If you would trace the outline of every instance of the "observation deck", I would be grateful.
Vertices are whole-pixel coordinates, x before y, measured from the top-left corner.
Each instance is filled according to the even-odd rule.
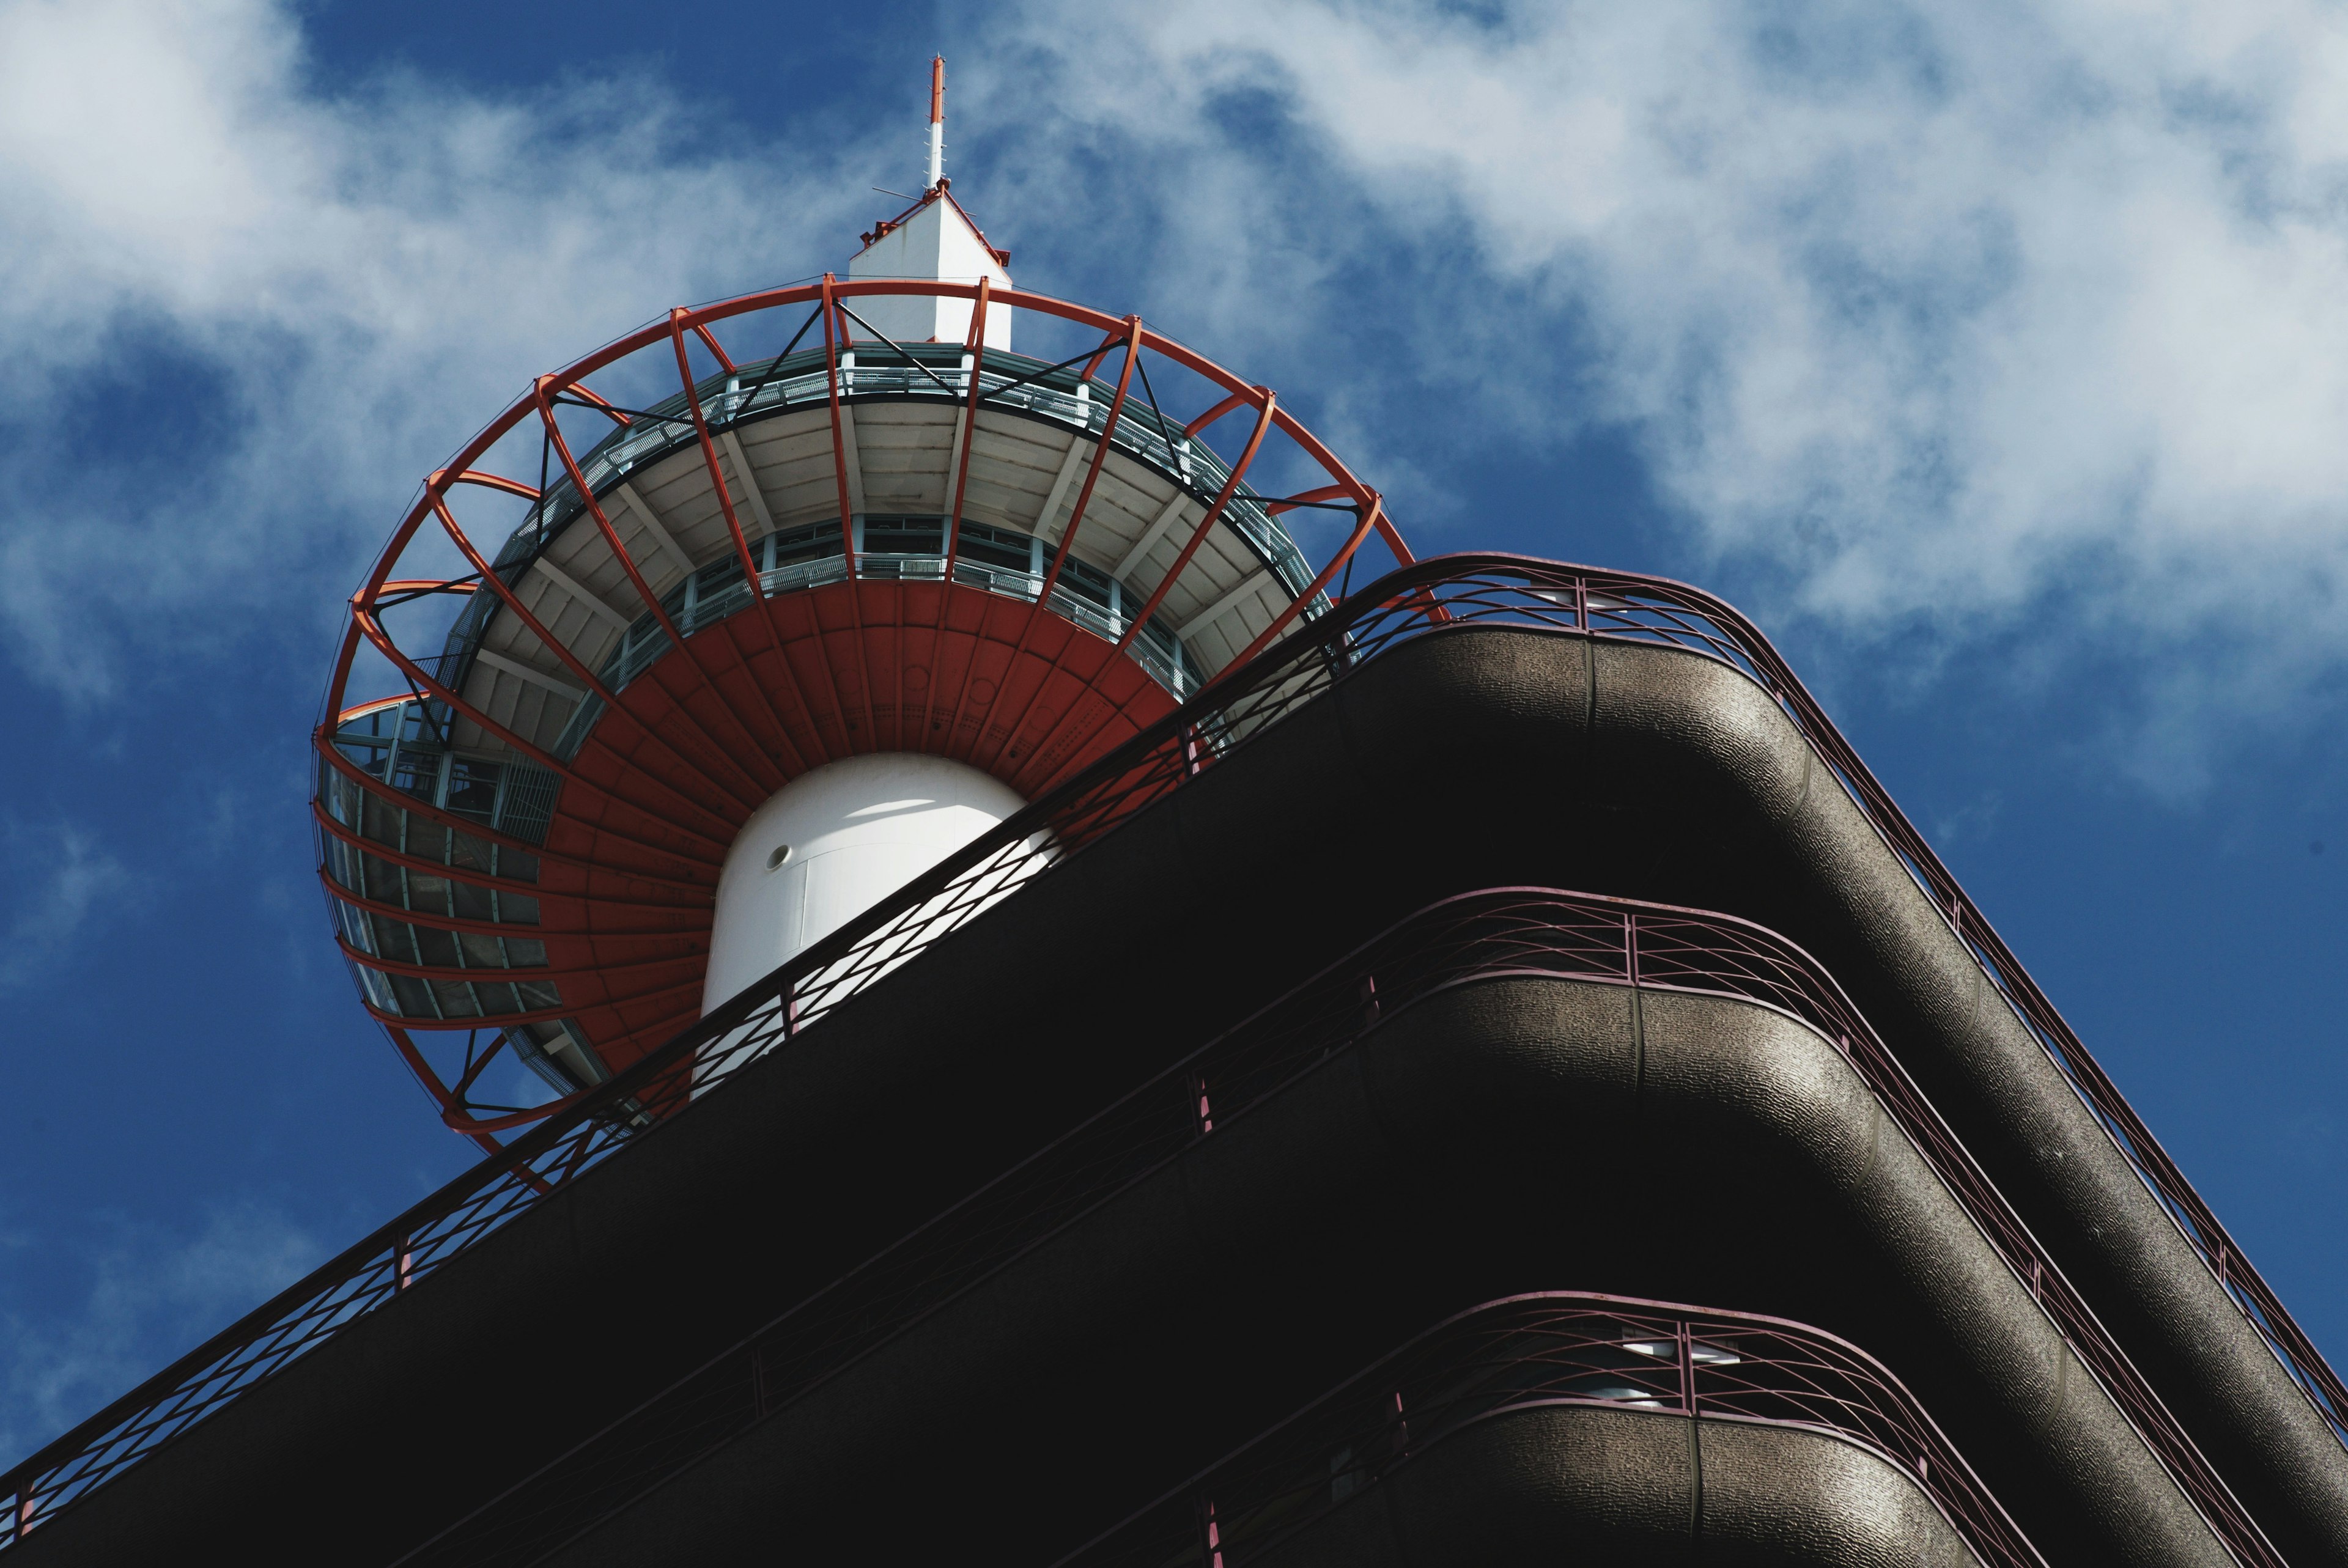
[[[1325,613],[1338,574],[1374,532],[1398,560],[1410,558],[1376,501],[1275,398],[1139,323],[991,284],[868,278],[684,310],[536,385],[426,490],[357,596],[322,729],[315,822],[340,943],[366,1000],[456,1129],[485,1140],[544,1109],[485,1103],[472,1093],[489,1061],[510,1050],[563,1098],[604,1081],[695,1017],[710,951],[713,891],[736,832],[778,789],[831,761],[881,753],[921,753],[978,768],[1029,800],[1177,707],[1294,623]],[[964,343],[895,343],[869,323],[966,299]],[[1013,308],[1024,323],[1078,331],[1076,352],[1056,360],[997,347]],[[1346,536],[1317,570],[1282,519],[1302,507],[1338,514]],[[630,357],[674,365],[667,396],[615,403],[585,384],[644,374]],[[736,362],[712,330],[720,323],[788,335],[778,354]],[[1271,496],[1247,481],[1274,437],[1287,449],[1278,470],[1328,481]],[[474,545],[458,497],[506,507],[494,555]],[[396,576],[409,554],[438,554],[432,521],[471,571]],[[393,692],[351,702],[355,659],[378,654]],[[473,466],[493,449],[538,470],[535,485]],[[419,1034],[464,1035],[461,1059],[436,1065]],[[1205,438],[1226,417],[1246,436],[1229,459]]]

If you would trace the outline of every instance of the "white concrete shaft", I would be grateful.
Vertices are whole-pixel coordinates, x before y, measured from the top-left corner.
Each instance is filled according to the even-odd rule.
[[[703,1003],[704,1014],[1025,805],[1014,790],[983,772],[955,761],[916,753],[889,753],[842,759],[799,776],[757,808],[741,828],[721,869]]]

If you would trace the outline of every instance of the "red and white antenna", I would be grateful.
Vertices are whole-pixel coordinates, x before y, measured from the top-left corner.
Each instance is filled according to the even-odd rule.
[[[942,55],[932,57],[931,106],[929,126],[929,159],[925,190],[937,189],[943,179],[943,132],[944,61]]]

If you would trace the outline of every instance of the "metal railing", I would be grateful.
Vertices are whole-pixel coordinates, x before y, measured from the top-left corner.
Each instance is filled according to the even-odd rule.
[[[2348,1392],[2074,1035],[1766,641],[1730,606],[1685,584],[1508,556],[1443,557],[1396,570],[1311,622],[1109,754],[1044,792],[1037,801],[719,1008],[626,1071],[581,1095],[521,1137],[0,1476],[0,1546],[73,1501],[301,1354],[422,1279],[439,1265],[730,1076],[1068,855],[1076,853],[1392,646],[1461,628],[1498,626],[1673,647],[1722,661],[1754,681],[1787,713],[1964,940],[2316,1409],[2343,1435]]]
[[[733,428],[788,411],[829,405],[830,382],[823,351],[812,350],[704,379],[695,389],[701,414],[713,431]],[[979,387],[982,408],[1017,410],[1097,438],[1106,427],[1114,386],[1097,381],[1062,386],[1043,361],[989,348]],[[1152,406],[1130,407],[1110,438],[1115,448],[1165,475],[1204,506],[1229,477],[1229,466],[1208,445],[1189,436]],[[840,396],[847,401],[884,397],[926,399],[950,405],[967,399],[971,373],[955,361],[916,368],[879,344],[859,343],[839,369]],[[682,392],[653,405],[635,423],[603,438],[582,459],[581,471],[594,492],[696,440]],[[1314,572],[1262,498],[1244,484],[1225,508],[1224,519],[1294,595],[1313,581]],[[582,509],[575,487],[565,477],[556,480],[495,559],[500,569],[525,560]]]
[[[953,1298],[1358,1042],[1402,1009],[1457,986],[1520,976],[1748,1000],[1798,1020],[1835,1045],[2241,1563],[2274,1566],[2281,1562],[2219,1477],[1832,979],[1801,949],[1768,930],[1728,916],[1539,887],[1506,887],[1453,897],[1411,915],[1117,1101],[830,1286],[788,1310],[451,1526],[403,1560],[440,1568],[520,1568],[813,1389]]]
[[[1519,1411],[1570,1407],[1627,1409],[1828,1434],[1875,1454],[1912,1480],[1987,1568],[2043,1568],[2044,1560],[1905,1387],[1864,1352],[1827,1332],[1787,1320],[1590,1293],[1559,1292],[1518,1296],[1476,1307],[1440,1324],[1065,1558],[1055,1568],[1242,1568],[1435,1447],[1477,1424]]]

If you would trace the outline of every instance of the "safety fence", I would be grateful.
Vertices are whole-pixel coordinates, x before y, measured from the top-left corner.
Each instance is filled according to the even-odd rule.
[[[1190,701],[742,993],[613,1080],[579,1095],[518,1139],[0,1477],[0,1547],[74,1501],[289,1362],[421,1281],[438,1266],[690,1103],[1064,858],[1081,850],[1325,692],[1350,671],[1402,643],[1468,628],[1503,627],[1680,649],[1723,661],[1756,682],[1795,723],[1972,951],[2320,1413],[2348,1440],[2348,1391],[1939,861],[1759,631],[1718,599],[1670,580],[1498,555],[1441,557],[1391,572]]]
[[[1875,1453],[1913,1480],[1987,1568],[2041,1568],[2044,1560],[1907,1389],[1866,1353],[1823,1331],[1785,1320],[1588,1293],[1557,1292],[1512,1296],[1468,1309],[1433,1328],[1061,1561],[1059,1568],[1243,1568],[1443,1441],[1492,1419],[1544,1409],[1597,1407],[1826,1433]]]

